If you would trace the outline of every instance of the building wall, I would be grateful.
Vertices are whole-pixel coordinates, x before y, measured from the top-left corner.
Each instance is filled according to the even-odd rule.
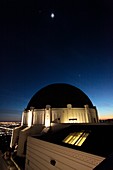
[[[95,110],[96,109],[90,109],[92,117],[92,118],[91,122],[95,122],[93,123],[98,122],[99,122],[98,115]]]
[[[33,112],[33,125],[38,124],[44,124],[44,109],[35,109]]]
[[[85,110],[84,108],[66,108],[62,111],[64,112],[61,114],[61,122],[59,123],[84,123],[82,122],[86,123],[89,121],[86,119],[86,115]]]
[[[98,117],[97,112],[95,108],[89,108],[87,104],[84,108],[74,108],[70,107],[64,108],[50,108],[50,114],[51,114],[50,116],[51,122],[60,123],[91,123],[98,122]],[[35,110],[31,111],[30,112],[32,112],[32,125],[41,124],[45,124],[46,120],[45,121],[46,116],[45,118],[46,112],[49,110],[47,109],[33,109]],[[27,122],[29,118],[29,114],[29,111],[27,111],[25,112],[24,113],[23,124],[25,125],[29,124]]]
[[[42,126],[44,125],[37,125],[35,126],[27,127],[20,131],[18,143],[17,155],[20,156],[25,156],[26,152],[25,154],[26,150],[26,147],[27,137],[32,135],[36,135],[42,131],[44,127]]]
[[[94,170],[92,169],[98,165],[98,164],[104,160],[104,158],[98,156],[75,150],[58,145],[40,140],[32,137],[28,137],[27,144],[27,150],[26,157],[25,170],[39,170],[37,169],[44,170],[65,170]]]

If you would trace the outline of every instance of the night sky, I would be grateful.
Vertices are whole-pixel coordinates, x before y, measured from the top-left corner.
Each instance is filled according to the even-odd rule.
[[[113,118],[113,1],[111,0],[56,0],[26,0],[28,1],[20,0],[1,0],[0,3],[0,120],[20,120],[22,112],[27,106],[28,103],[31,98],[38,90],[47,85],[53,83],[67,83],[75,86],[88,95],[92,102],[97,107],[98,113],[100,118]],[[51,17],[51,13],[54,13],[54,18]]]

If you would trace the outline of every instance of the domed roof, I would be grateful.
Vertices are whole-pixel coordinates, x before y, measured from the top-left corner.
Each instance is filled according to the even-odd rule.
[[[73,108],[74,107],[79,108],[83,108],[86,104],[90,106],[92,109],[93,105],[92,103],[86,94],[84,92],[77,88],[71,85],[62,83],[57,83],[55,84],[51,84],[39,90],[31,99],[28,104],[27,109],[30,109],[30,107],[34,107],[36,109],[45,108],[47,104],[48,105],[49,105],[53,108],[66,108],[67,106],[67,104],[71,104]]]

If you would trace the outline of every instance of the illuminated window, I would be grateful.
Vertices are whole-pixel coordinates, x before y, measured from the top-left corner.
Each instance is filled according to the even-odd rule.
[[[71,145],[81,146],[88,136],[89,134],[89,132],[84,131],[80,131],[78,132],[70,133],[63,141],[64,143],[73,144]]]

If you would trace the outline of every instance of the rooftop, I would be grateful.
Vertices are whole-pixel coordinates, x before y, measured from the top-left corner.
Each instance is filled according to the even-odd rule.
[[[70,124],[69,126],[55,132],[52,129],[46,133],[40,136],[37,136],[37,138],[53,143],[67,147],[82,151],[96,155],[100,156],[105,157],[109,156],[113,151],[113,124],[105,124],[99,123],[97,124]],[[83,143],[80,142],[84,141],[83,142]]]

